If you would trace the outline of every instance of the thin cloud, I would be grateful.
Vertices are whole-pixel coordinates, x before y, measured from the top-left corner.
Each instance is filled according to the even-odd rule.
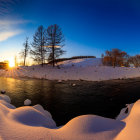
[[[0,32],[0,42],[3,41],[7,40],[8,38],[12,37],[21,33],[23,31],[18,30],[20,31],[10,31]]]
[[[30,22],[26,20],[0,20],[0,42],[3,41],[7,40],[9,38],[19,34],[23,32],[24,31],[20,29],[19,25],[24,24]]]
[[[3,41],[7,40],[7,39],[16,35],[22,33],[23,30],[20,29],[23,24],[27,24],[28,23],[32,21],[18,19],[18,20],[13,17],[17,17],[13,15],[17,7],[19,7],[22,3],[23,5],[23,0],[0,0],[0,42]]]
[[[0,20],[0,26],[13,25],[18,24],[22,24],[30,22],[29,20]]]
[[[16,17],[14,14],[16,10],[17,7],[21,6],[21,4],[25,4],[22,2],[25,0],[0,0],[0,42],[3,41],[7,40],[9,38],[19,34],[23,32],[23,30],[21,30],[21,26],[30,22],[30,21],[17,19],[13,18]]]

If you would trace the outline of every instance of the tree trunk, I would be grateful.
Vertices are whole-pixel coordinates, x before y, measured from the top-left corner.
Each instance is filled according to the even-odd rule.
[[[26,59],[25,61],[26,58],[24,56],[24,65],[25,67],[25,63]]]
[[[53,64],[53,68],[55,66],[55,62],[54,53],[54,46],[52,46],[52,54]]]

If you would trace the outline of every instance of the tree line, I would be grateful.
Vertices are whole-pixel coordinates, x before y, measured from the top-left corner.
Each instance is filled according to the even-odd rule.
[[[62,29],[56,24],[52,25],[49,25],[47,29],[43,26],[42,25],[38,27],[34,35],[33,36],[33,40],[31,44],[29,44],[28,37],[26,39],[23,45],[23,49],[20,53],[21,58],[23,58],[23,65],[26,66],[26,60],[29,54],[31,56],[32,60],[38,64],[41,64],[43,66],[46,62],[50,62],[51,61],[53,66],[55,66],[55,59],[59,58],[61,55],[65,53],[66,52],[62,49],[64,45],[64,36],[62,32]]]
[[[102,54],[102,61],[104,65],[109,66],[114,66],[112,67],[121,66],[125,66],[127,67],[131,65],[132,63],[135,67],[139,67],[140,65],[140,55],[131,56],[126,53],[126,52],[116,48],[113,48],[115,49],[111,49],[109,52],[109,50],[105,51],[105,54]]]
[[[60,62],[68,60],[78,59],[91,58],[97,58],[94,56],[72,56],[74,57],[66,58],[61,58],[55,59],[56,64],[58,62]],[[51,61],[47,64],[51,64],[52,62]]]

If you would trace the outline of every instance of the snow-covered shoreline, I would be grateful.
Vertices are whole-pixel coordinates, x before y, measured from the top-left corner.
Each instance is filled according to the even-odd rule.
[[[53,67],[49,65],[44,65],[46,66],[42,67],[39,65],[32,66],[26,67],[22,67],[10,69],[8,71],[2,70],[0,72],[0,76],[7,77],[20,78],[20,77],[24,78],[24,77],[41,79],[54,80],[79,80],[94,81],[98,81],[116,79],[120,79],[133,78],[140,77],[140,68],[122,67],[116,67],[114,68],[110,66],[103,66],[102,63],[101,59],[93,58],[89,58],[91,59],[83,59],[69,60],[62,62],[59,63],[59,67]]]
[[[139,112],[140,104],[140,100],[139,100],[133,104],[127,105],[127,107],[122,109],[120,113],[116,119],[111,119],[102,117],[95,115],[84,115],[76,117],[71,120],[63,126],[56,126],[55,122],[52,117],[51,114],[40,105],[29,106],[25,106],[17,108],[11,104],[9,103],[11,102],[10,98],[6,95],[0,95],[0,140],[40,140],[40,139],[45,140],[81,140],[94,140],[92,139],[99,140],[139,140],[140,138],[139,130],[140,128],[140,110]]]

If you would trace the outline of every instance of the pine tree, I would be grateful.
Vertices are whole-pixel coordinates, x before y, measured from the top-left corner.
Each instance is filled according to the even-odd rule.
[[[46,36],[46,30],[42,25],[40,26],[39,26],[33,37],[32,48],[30,52],[31,55],[33,60],[37,62],[38,64],[42,64],[42,66],[44,65],[46,58],[46,54],[47,50],[45,49],[48,49],[44,47],[47,39]]]
[[[64,36],[60,27],[56,24],[52,25],[50,25],[47,29],[47,45],[50,49],[50,52],[48,60],[52,62],[53,66],[55,66],[55,59],[58,58],[63,54],[64,54],[64,52],[66,51],[62,50],[63,45],[64,47],[63,41],[64,43]]]

